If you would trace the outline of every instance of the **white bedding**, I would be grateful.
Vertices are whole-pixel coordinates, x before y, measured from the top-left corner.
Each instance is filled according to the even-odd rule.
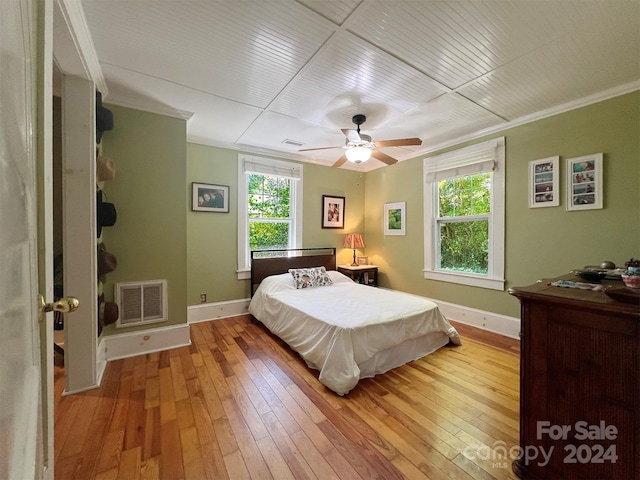
[[[302,356],[309,366],[320,371],[319,380],[326,386],[340,395],[344,395],[354,388],[360,379],[374,376],[435,351],[449,342],[460,344],[460,336],[433,302],[417,296],[358,284],[337,271],[328,271],[334,285],[301,289],[296,289],[290,273],[270,276],[262,281],[249,305],[249,312]]]

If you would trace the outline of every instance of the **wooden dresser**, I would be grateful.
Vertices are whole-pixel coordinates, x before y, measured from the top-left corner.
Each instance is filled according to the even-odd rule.
[[[581,280],[572,275],[563,277],[543,280],[531,286],[510,289],[509,293],[517,297],[521,304],[520,451],[524,455],[513,462],[513,470],[521,478],[544,479],[640,479],[640,305],[614,301],[602,292],[550,286],[550,282],[557,280]],[[603,281],[603,285],[625,286],[620,281]]]

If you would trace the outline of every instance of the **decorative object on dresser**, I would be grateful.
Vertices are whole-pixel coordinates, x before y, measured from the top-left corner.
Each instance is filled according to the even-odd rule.
[[[322,228],[330,228],[343,229],[344,227],[345,211],[345,197],[324,195],[322,197]]]
[[[394,203],[389,203],[384,205],[384,235],[405,235],[405,231],[406,217],[405,212],[406,206],[406,202],[398,202]]]
[[[604,293],[621,285],[618,280],[602,279],[598,290],[552,286],[575,278],[571,274],[555,279],[542,280],[532,286],[512,288],[508,292],[521,300],[520,450],[522,454],[513,462],[513,470],[520,478],[545,479],[611,478],[620,479],[640,478],[640,357],[640,309],[637,304],[618,302]]]
[[[357,266],[358,264],[356,261],[356,249],[360,249],[365,248],[364,241],[361,234],[357,233],[351,233],[346,236],[343,247],[346,248],[353,249],[353,259],[352,266]]]

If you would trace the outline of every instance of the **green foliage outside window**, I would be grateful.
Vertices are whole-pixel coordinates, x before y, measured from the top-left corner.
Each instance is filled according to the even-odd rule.
[[[438,222],[440,233],[440,269],[483,274],[487,274],[489,261],[488,247],[489,233],[488,219],[482,217],[489,214],[491,205],[491,173],[485,173],[463,177],[447,179],[439,182],[439,217]],[[472,217],[467,220],[463,217]]]
[[[249,250],[270,249],[278,249],[289,248],[291,221],[291,215],[290,200],[291,180],[286,178],[265,175],[251,174],[248,178],[248,204],[249,226]]]
[[[275,177],[264,175],[250,174],[248,181],[248,210],[250,218],[290,218],[290,184],[291,180],[281,177]]]
[[[448,222],[440,224],[441,243],[440,247],[441,257],[440,269],[471,273],[488,274],[488,221],[472,221],[470,222]]]
[[[280,223],[251,221],[249,225],[249,244],[250,250],[275,249],[286,249],[289,245],[289,222]]]

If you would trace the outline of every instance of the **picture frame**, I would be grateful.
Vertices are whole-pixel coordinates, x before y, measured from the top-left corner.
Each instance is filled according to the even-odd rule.
[[[230,187],[226,185],[200,183],[198,182],[192,182],[192,211],[199,211],[221,213],[229,213]]]
[[[384,225],[384,235],[405,235],[406,219],[406,202],[397,202],[393,203],[384,204],[384,213],[383,217]]]
[[[360,265],[368,265],[368,257],[366,256],[359,256],[361,257],[357,257],[357,264]]]
[[[602,182],[603,172],[603,153],[599,153],[578,157],[566,159],[566,181],[567,201],[566,209],[570,211],[597,209],[603,209],[603,186]]]
[[[559,156],[554,156],[541,159],[529,161],[529,208],[551,207],[558,206],[560,202],[559,179]]]
[[[344,229],[345,207],[346,202],[345,197],[341,196],[322,195],[322,228],[324,229],[329,228]]]

